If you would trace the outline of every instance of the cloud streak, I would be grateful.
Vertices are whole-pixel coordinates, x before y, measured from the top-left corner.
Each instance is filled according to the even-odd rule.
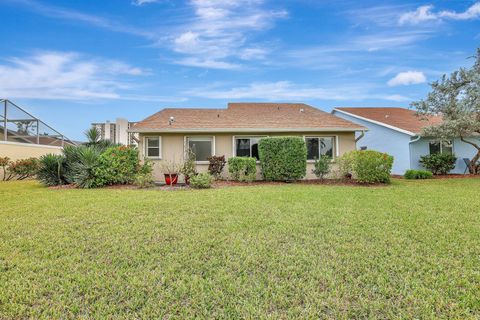
[[[416,25],[424,23],[433,22],[438,22],[442,21],[446,19],[457,20],[471,20],[480,18],[480,2],[477,2],[471,6],[463,12],[459,12],[447,10],[440,11],[434,12],[434,5],[427,5],[418,7],[415,11],[410,11],[403,14],[399,17],[398,22],[401,25]]]
[[[116,60],[96,59],[88,59],[77,53],[69,52],[45,52],[22,58],[17,57],[8,59],[8,64],[0,65],[0,97],[11,98],[28,98],[62,100],[80,100],[113,99],[157,101],[178,101],[178,99],[155,96],[130,95],[129,90],[134,88],[123,80],[149,74],[149,72]]]
[[[426,78],[423,72],[415,71],[405,71],[407,72],[402,72],[398,73],[395,77],[389,80],[387,84],[390,86],[408,85],[425,83],[426,82]]]
[[[378,94],[370,92],[372,90],[366,86],[357,86],[345,85],[338,87],[320,87],[296,84],[289,81],[278,81],[276,82],[255,82],[245,86],[235,87],[229,89],[214,87],[197,88],[184,92],[186,95],[212,99],[231,99],[235,100],[242,99],[258,99],[268,101],[293,101],[316,100],[332,100],[343,101],[354,100],[377,99],[395,101],[408,101],[412,99],[396,94]]]
[[[191,0],[190,6],[194,13],[194,19],[187,24],[180,26],[178,31],[172,40],[172,50],[185,57],[175,61],[176,63],[188,66],[224,69],[239,69],[242,60],[250,60],[263,59],[269,50],[258,44],[252,45],[249,40],[250,35],[270,28],[276,20],[287,17],[287,12],[283,10],[270,10],[263,8],[263,0],[227,0],[223,1],[201,0]],[[226,61],[232,59],[237,60],[237,62]]]

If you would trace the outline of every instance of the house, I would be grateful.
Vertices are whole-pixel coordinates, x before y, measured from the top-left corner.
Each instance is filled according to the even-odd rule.
[[[305,139],[308,151],[307,178],[313,178],[312,170],[314,159],[322,155],[326,155],[336,158],[344,153],[355,149],[355,132],[367,130],[365,127],[305,104],[281,103],[229,103],[227,109],[216,109],[166,108],[135,124],[129,131],[139,133],[139,146],[142,158],[149,158],[156,162],[163,160],[179,163],[183,161],[187,150],[191,150],[196,154],[197,170],[201,172],[208,170],[208,163],[207,158],[213,155],[219,156],[224,155],[226,159],[235,156],[250,156],[258,159],[258,142],[262,137],[273,136],[299,136]],[[163,181],[163,174],[161,166],[155,165],[154,176],[157,181]]]
[[[385,152],[394,156],[394,161],[392,173],[397,174],[402,174],[409,169],[424,169],[419,162],[421,156],[437,153],[453,153],[457,158],[456,166],[452,173],[464,173],[467,168],[463,158],[472,159],[476,152],[475,148],[457,138],[447,142],[440,142],[434,139],[420,136],[421,131],[424,127],[441,123],[441,116],[433,116],[423,119],[417,116],[415,111],[403,108],[392,108],[374,107],[370,108],[341,107],[333,109],[332,114],[344,119],[356,122],[368,128],[368,132],[364,132],[363,137],[358,136],[357,149],[370,149]],[[478,138],[473,138],[478,142]]]
[[[126,119],[122,118],[117,118],[115,122],[110,121],[93,123],[91,124],[93,128],[96,128],[100,134],[103,140],[109,140],[114,143],[120,143],[126,145],[137,145],[138,139],[135,134],[127,131],[136,123],[134,122],[130,122]]]

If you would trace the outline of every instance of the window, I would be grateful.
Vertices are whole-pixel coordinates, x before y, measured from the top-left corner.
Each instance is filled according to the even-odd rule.
[[[259,160],[258,147],[259,140],[263,137],[236,137],[235,140],[235,155],[239,157],[253,157]]]
[[[443,142],[437,141],[430,141],[429,146],[429,150],[430,154],[453,154],[453,142],[451,141],[441,141]]]
[[[333,151],[334,145],[334,137],[306,137],[305,140],[307,148],[307,160],[313,160],[318,159],[322,156],[327,156],[333,159],[334,155]]]
[[[145,151],[146,157],[151,158],[161,158],[161,146],[160,137],[145,137]]]
[[[188,149],[192,151],[195,155],[196,161],[208,161],[208,157],[212,156],[214,154],[213,147],[213,137],[187,137],[187,143]]]

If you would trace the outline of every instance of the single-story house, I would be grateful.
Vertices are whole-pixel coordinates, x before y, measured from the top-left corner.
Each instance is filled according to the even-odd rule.
[[[326,155],[336,158],[344,153],[355,149],[355,132],[368,130],[365,127],[305,104],[289,103],[229,103],[227,109],[183,108],[166,108],[135,124],[129,131],[139,133],[139,147],[142,159],[148,158],[158,163],[164,160],[176,163],[182,163],[188,150],[195,152],[197,163],[197,170],[200,172],[208,170],[208,163],[207,158],[213,155],[223,156],[227,159],[234,156],[250,156],[258,159],[258,142],[262,137],[273,136],[300,136],[305,139],[308,151],[307,178],[313,178],[312,170],[314,159],[322,155]],[[156,181],[163,181],[163,173],[161,165],[154,165],[154,176]]]
[[[433,116],[423,119],[417,116],[415,111],[403,108],[395,108],[373,107],[369,108],[361,107],[357,108],[353,107],[338,107],[333,110],[332,114],[347,120],[353,121],[368,128],[368,131],[358,135],[364,135],[357,141],[357,149],[363,150],[370,149],[388,153],[394,157],[394,161],[392,173],[397,174],[402,174],[409,169],[424,169],[419,161],[421,156],[436,153],[453,153],[457,158],[456,166],[452,173],[464,173],[467,168],[465,163],[464,158],[472,159],[476,152],[474,147],[456,138],[449,141],[443,142],[427,137],[421,137],[420,134],[424,127],[441,123],[442,119],[441,116]],[[469,138],[473,141],[479,142],[479,138]]]

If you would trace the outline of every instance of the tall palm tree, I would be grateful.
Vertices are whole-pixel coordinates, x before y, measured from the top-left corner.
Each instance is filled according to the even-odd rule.
[[[87,145],[96,145],[102,140],[101,137],[100,131],[96,128],[95,127],[91,127],[91,128],[85,131],[84,133],[88,140]]]

